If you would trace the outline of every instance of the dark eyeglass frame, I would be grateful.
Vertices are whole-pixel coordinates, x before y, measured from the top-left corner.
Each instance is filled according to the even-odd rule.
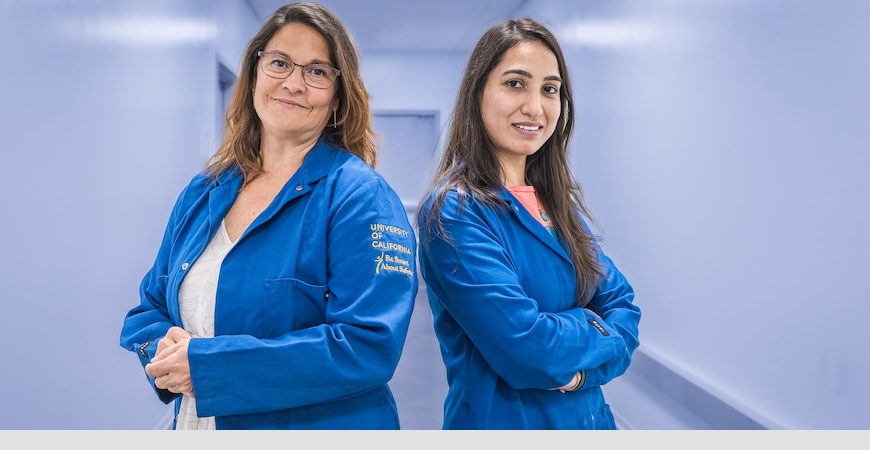
[[[259,59],[258,64],[266,76],[277,79],[286,79],[294,72],[296,67],[302,68],[302,78],[306,85],[319,89],[327,89],[333,86],[336,80],[341,74],[340,70],[327,64],[317,63],[309,64],[305,65],[296,63],[287,56],[280,53],[261,50],[256,53]],[[270,55],[281,59],[287,62],[290,66],[290,70],[283,77],[272,74],[262,64],[267,64],[263,58],[264,55]],[[306,75],[306,68],[318,67],[326,71],[332,71],[334,78],[324,77],[331,82],[326,86],[315,86],[310,83]]]

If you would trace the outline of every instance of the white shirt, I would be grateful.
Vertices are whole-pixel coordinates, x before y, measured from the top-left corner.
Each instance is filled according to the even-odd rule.
[[[201,255],[189,270],[182,282],[179,292],[179,309],[184,329],[195,336],[206,338],[214,337],[214,314],[216,293],[221,263],[234,244],[230,239],[226,231],[223,220],[218,231],[209,243]],[[177,419],[176,430],[215,430],[215,425],[214,417],[199,418],[196,413],[195,398],[183,394]]]

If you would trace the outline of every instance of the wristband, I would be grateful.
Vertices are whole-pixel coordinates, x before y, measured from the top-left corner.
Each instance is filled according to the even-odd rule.
[[[573,392],[579,390],[585,382],[585,371],[581,371],[576,373],[572,381],[576,379],[578,381],[571,386],[565,389],[559,389],[560,393]]]
[[[584,386],[586,379],[586,377],[585,370],[582,370],[578,372],[579,378],[578,382],[576,386],[570,390],[571,392],[579,390]]]

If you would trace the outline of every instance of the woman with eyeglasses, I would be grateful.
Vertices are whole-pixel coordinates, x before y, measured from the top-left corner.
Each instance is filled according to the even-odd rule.
[[[279,8],[246,46],[235,92],[227,113],[225,139],[202,173],[195,176],[176,201],[154,264],[140,284],[140,303],[126,314],[119,343],[138,357],[159,400],[175,405],[174,429],[399,429],[397,407],[387,383],[397,366],[406,336],[417,290],[415,236],[400,198],[373,168],[377,157],[367,92],[361,79],[358,52],[343,25],[331,12],[316,3],[293,3]]]
[[[574,105],[565,58],[553,33],[532,19],[508,20],[489,29],[478,41],[469,59],[456,102],[446,146],[434,182],[418,213],[419,265],[424,278],[449,385],[444,411],[444,429],[612,429],[617,426],[600,387],[624,373],[638,344],[638,326],[641,315],[630,284],[599,245],[585,221],[589,216],[579,185],[571,173],[567,155],[574,122]]]

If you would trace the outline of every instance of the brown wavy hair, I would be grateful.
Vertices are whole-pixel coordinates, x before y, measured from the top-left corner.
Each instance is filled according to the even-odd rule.
[[[263,172],[260,151],[261,122],[254,109],[253,91],[258,73],[258,51],[263,50],[268,42],[283,26],[293,23],[299,23],[309,26],[319,32],[328,44],[331,64],[340,70],[341,74],[337,79],[337,97],[339,101],[335,122],[324,128],[324,137],[330,142],[353,153],[372,167],[376,165],[377,155],[368,94],[361,77],[359,52],[346,29],[333,13],[317,3],[308,2],[289,4],[278,8],[246,46],[237,83],[226,114],[224,140],[207,165],[206,171],[214,178],[233,166],[239,166],[247,183]]]
[[[537,41],[549,48],[556,57],[562,80],[560,92],[561,111],[557,126],[553,134],[538,151],[527,158],[525,178],[534,187],[540,201],[548,212],[557,230],[567,245],[575,269],[577,286],[575,302],[578,306],[586,305],[595,291],[602,273],[595,242],[590,230],[583,226],[581,216],[593,223],[593,219],[584,202],[582,188],[571,172],[567,153],[574,126],[572,90],[563,53],[554,35],[546,28],[528,17],[517,20],[508,20],[489,29],[480,39],[474,48],[467,64],[450,122],[448,139],[429,194],[433,196],[428,213],[422,214],[427,202],[423,202],[417,216],[425,218],[423,246],[433,229],[450,241],[442,222],[441,211],[446,195],[454,189],[460,193],[460,208],[466,195],[496,207],[508,206],[500,194],[504,188],[501,179],[501,167],[483,122],[481,107],[484,88],[491,72],[501,61],[507,51],[522,42]]]

